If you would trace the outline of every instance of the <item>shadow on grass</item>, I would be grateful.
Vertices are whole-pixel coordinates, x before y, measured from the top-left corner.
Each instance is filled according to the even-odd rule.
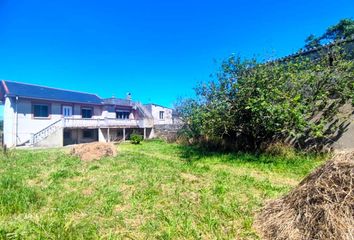
[[[268,154],[252,153],[241,152],[223,151],[208,150],[202,146],[190,145],[180,145],[179,148],[180,158],[184,160],[188,163],[193,163],[207,159],[213,158],[226,163],[250,163],[258,165],[272,165],[276,164],[297,165],[305,162],[314,161],[320,161],[324,160],[328,156],[323,154],[307,153],[298,152],[293,156],[276,156]]]
[[[178,146],[181,159],[185,160],[186,162],[190,163],[202,160],[208,158],[216,158],[226,162],[240,160],[248,162],[254,162],[259,160],[259,154],[252,154],[239,152],[225,151],[221,151],[211,150],[206,148],[202,146],[194,145],[180,145]]]

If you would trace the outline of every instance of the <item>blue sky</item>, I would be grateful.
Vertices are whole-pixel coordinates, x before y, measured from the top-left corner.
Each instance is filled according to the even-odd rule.
[[[20,0],[0,0],[0,79],[13,80],[95,93],[103,97],[124,97],[127,92],[131,92],[134,99],[146,102],[153,102],[170,106],[178,96],[189,96],[193,94],[192,88],[199,82],[208,80],[211,73],[215,73],[221,60],[233,53],[246,57],[256,56],[260,58],[277,57],[289,54],[303,46],[303,41],[309,33],[319,34],[342,18],[354,17],[354,1],[329,0],[315,1],[292,0],[286,1],[229,1],[225,0],[211,1],[206,0],[146,1],[139,0],[123,1],[104,0],[96,1],[87,0],[83,1],[67,0],[56,1]]]

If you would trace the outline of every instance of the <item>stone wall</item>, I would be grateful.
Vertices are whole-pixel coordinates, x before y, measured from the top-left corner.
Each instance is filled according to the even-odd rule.
[[[154,128],[154,137],[160,138],[168,141],[172,141],[176,140],[178,131],[181,129],[182,125],[178,124],[166,124],[162,125],[155,125]]]

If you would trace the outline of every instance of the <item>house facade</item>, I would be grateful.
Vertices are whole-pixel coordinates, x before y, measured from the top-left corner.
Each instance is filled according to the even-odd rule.
[[[129,95],[127,99],[115,98],[104,99],[94,94],[53,88],[29,84],[2,80],[0,88],[0,95],[4,108],[3,143],[8,147],[25,146],[58,147],[73,144],[85,143],[97,141],[104,142],[109,142],[129,139],[130,134],[135,133],[141,134],[146,138],[154,138],[154,125],[162,122],[172,124],[172,109],[160,106],[150,108],[138,102],[132,101]]]

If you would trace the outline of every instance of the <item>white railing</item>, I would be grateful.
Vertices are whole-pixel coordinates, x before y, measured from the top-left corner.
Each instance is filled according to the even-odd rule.
[[[33,145],[39,142],[47,137],[53,133],[59,128],[61,127],[61,119],[58,120],[52,123],[43,129],[36,133],[31,135],[30,142],[31,145]]]
[[[87,127],[97,128],[106,127],[125,127],[123,126],[130,127],[138,127],[138,120],[124,119],[119,119],[111,118],[113,119],[108,118],[100,119],[91,119],[71,118],[64,118],[63,121],[63,127],[66,128]]]
[[[62,118],[52,123],[38,132],[31,135],[29,142],[32,146],[46,138],[50,135],[54,133],[58,128],[97,128],[114,127],[118,127],[125,128],[123,127],[132,128],[136,127],[143,128],[149,128],[153,126],[153,120],[149,119],[142,119],[138,120],[130,119],[119,119],[111,118],[97,119],[67,118]]]

